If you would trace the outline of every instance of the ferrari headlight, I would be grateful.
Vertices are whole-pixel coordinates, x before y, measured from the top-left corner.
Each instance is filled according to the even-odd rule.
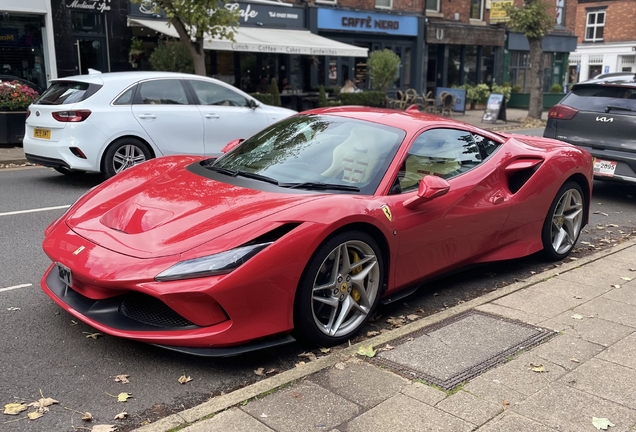
[[[244,263],[273,242],[244,246],[233,249],[213,255],[180,262],[167,269],[154,278],[158,281],[168,281],[204,277],[229,273]]]

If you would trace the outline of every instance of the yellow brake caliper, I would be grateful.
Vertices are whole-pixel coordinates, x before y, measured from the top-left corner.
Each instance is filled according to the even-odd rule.
[[[357,252],[354,250],[350,250],[349,252],[351,256],[350,257],[351,262],[354,263],[360,261],[361,259]],[[360,295],[357,289],[354,286],[351,292],[351,295],[354,301],[359,302],[360,299]],[[360,273],[362,270],[362,266],[358,266],[358,267],[352,269],[351,274],[354,275]]]

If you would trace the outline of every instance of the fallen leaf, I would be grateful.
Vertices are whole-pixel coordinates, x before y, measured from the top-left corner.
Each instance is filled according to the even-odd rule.
[[[186,376],[185,374],[181,376],[180,376],[178,380],[179,383],[184,384],[193,380],[190,376]]]
[[[433,296],[439,296],[439,293],[435,292],[434,294],[433,292]]]
[[[570,257],[568,258],[572,261],[575,261],[579,259],[575,257]]]
[[[259,368],[255,370],[254,369],[254,374],[258,375],[259,376],[263,376],[264,372],[264,368],[260,367],[262,368]]]
[[[71,322],[71,326],[77,325],[78,323],[78,322],[74,320],[70,320]]]
[[[118,402],[125,402],[130,398],[132,397],[132,393],[124,392],[122,392],[117,396]]]
[[[297,363],[296,362],[295,367],[300,367],[306,364],[304,361],[301,361]]]
[[[357,351],[357,354],[363,356],[369,357],[371,358],[375,356],[376,352],[377,351],[373,349],[372,345],[370,345],[366,347],[364,346],[360,346]]]
[[[334,366],[336,369],[343,370],[345,369],[345,364],[343,362],[339,362],[334,365]]]
[[[86,334],[86,338],[97,339],[101,336],[103,336],[104,335],[98,332],[94,333],[87,332],[83,332],[81,333]]]
[[[412,341],[415,339],[413,337],[409,337],[404,340],[408,341]]]
[[[128,414],[126,413],[128,412],[121,412],[115,416],[114,419],[118,420],[122,420],[126,418]]]
[[[629,277],[621,277],[622,280],[626,281],[630,281],[633,279]]]
[[[304,352],[300,354],[298,354],[298,357],[304,357],[308,359],[309,361],[313,361],[317,359],[316,355],[312,352]]]
[[[326,348],[323,347],[319,348],[320,352],[324,354],[328,353],[330,352],[330,348]]]
[[[118,429],[113,425],[95,425],[91,430],[91,432],[114,432]]]
[[[629,268],[629,271],[633,271],[632,272],[636,271],[636,268]]]
[[[293,392],[292,391],[291,396],[296,399],[301,399],[303,397],[302,393],[298,392]]]
[[[575,363],[580,363],[580,362],[579,360],[575,358],[572,358],[569,360]]]
[[[595,211],[594,214],[600,214],[605,216],[609,216],[609,214],[603,212],[597,211]]]
[[[94,419],[91,413],[89,412],[85,412],[81,419],[84,421],[93,421]]]
[[[536,274],[536,271],[532,271],[530,272],[532,275]]]
[[[50,405],[59,403],[58,401],[51,398],[42,398],[37,401],[28,404],[28,406],[38,408],[42,408],[50,406]]]
[[[5,405],[3,413],[5,414],[12,415],[17,415],[21,412],[27,409],[27,405],[23,403],[11,403]]]
[[[535,365],[531,363],[529,369],[535,372],[539,373],[543,373],[547,372],[544,366],[542,365]]]
[[[422,318],[418,315],[416,314],[410,314],[409,316],[408,314],[406,318],[411,321],[418,320],[416,319]]]
[[[122,374],[114,377],[114,380],[123,384],[126,384],[130,382],[128,378],[130,376],[128,375]]]
[[[582,299],[582,297],[577,295],[576,295],[574,296],[573,297],[573,298],[578,299]]]
[[[611,426],[615,426],[614,424],[610,422],[607,418],[599,418],[593,417],[592,419],[592,423],[596,428],[600,430],[601,429],[606,430]]]
[[[7,310],[10,311],[17,311],[22,309],[18,307],[17,307],[8,307]]]
[[[613,288],[618,289],[622,288],[621,287],[621,286],[617,284],[614,284],[610,286]]]
[[[506,400],[503,400],[502,403],[503,405],[508,406],[510,405],[510,402]]]
[[[263,413],[259,416],[262,418],[267,418],[268,416],[264,413]]]
[[[380,332],[376,331],[368,331],[366,335],[367,337],[371,337],[376,336],[380,334]]]
[[[388,344],[383,347],[377,350],[380,351],[389,351],[394,349],[395,347],[389,344]]]
[[[39,418],[43,416],[44,414],[43,412],[37,411],[31,411],[33,412],[29,412],[27,415],[30,420],[34,420]]]
[[[574,319],[580,320],[584,318],[584,316],[580,314],[574,314],[570,317]]]
[[[610,227],[618,227],[618,225],[611,223],[606,226]]]

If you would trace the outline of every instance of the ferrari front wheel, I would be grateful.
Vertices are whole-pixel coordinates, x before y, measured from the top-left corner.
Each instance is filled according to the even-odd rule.
[[[548,259],[555,260],[559,260],[565,258],[570,252],[574,246],[582,230],[584,217],[584,212],[586,201],[581,187],[576,182],[567,182],[560,188],[551,205],[543,226],[542,239],[544,250],[544,254]]]
[[[296,296],[294,315],[295,329],[302,337],[321,346],[330,346],[342,343],[354,336],[370,318],[378,303],[384,274],[383,262],[380,249],[372,237],[363,232],[352,231],[338,234],[321,245],[310,260],[301,279]]]

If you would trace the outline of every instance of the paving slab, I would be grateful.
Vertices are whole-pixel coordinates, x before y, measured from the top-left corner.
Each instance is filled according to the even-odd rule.
[[[602,296],[604,298],[631,305],[636,307],[636,284],[633,282],[625,283],[620,287],[622,288],[614,289],[607,293]]]
[[[482,312],[500,316],[510,319],[524,322],[533,325],[545,320],[545,316],[537,315],[516,309],[492,303],[488,303],[475,308],[475,309]]]
[[[583,300],[579,299],[561,297],[553,294],[536,292],[531,292],[527,290],[521,290],[499,299],[492,303],[512,308],[532,314],[550,318],[560,314],[581,304]]]
[[[530,419],[512,412],[507,412],[492,420],[487,424],[480,428],[479,427],[479,432],[510,432],[514,431],[525,432],[555,432],[558,430],[549,427]]]
[[[366,409],[370,408],[400,392],[404,388],[411,385],[410,381],[391,372],[379,369],[365,362],[358,361],[356,362],[347,362],[340,364],[344,369],[333,367],[311,376],[309,380],[351,401]]]
[[[553,338],[549,341],[532,350],[534,354],[544,359],[548,360],[561,366],[568,370],[572,370],[578,367],[582,363],[602,352],[604,348],[601,346],[570,335],[560,335]]]
[[[234,408],[217,414],[213,417],[196,423],[183,429],[183,432],[243,432],[247,431],[254,432],[274,432],[273,430],[246,413],[237,408]]]
[[[471,393],[488,400],[505,408],[518,403],[527,398],[527,396],[504,385],[499,380],[490,378],[492,377],[484,375],[476,378],[463,386],[463,389]]]
[[[599,318],[594,316],[584,316],[570,310],[551,319],[543,321],[537,324],[543,327],[575,336],[596,344],[607,347],[613,344],[636,331],[633,327],[626,326]],[[571,318],[575,314],[579,319]]]
[[[511,409],[519,414],[562,432],[599,432],[592,424],[592,417],[607,418],[616,425],[611,428],[611,432],[628,432],[636,422],[636,411],[630,409],[621,405],[582,391],[568,387],[562,384],[554,384],[535,394]]]
[[[414,382],[409,386],[405,387],[401,392],[403,394],[413,398],[421,402],[425,403],[429,405],[434,406],[443,399],[447,397],[446,393],[429,385],[418,382]]]
[[[579,304],[599,296],[612,289],[611,285],[607,284],[584,284],[566,279],[562,275],[557,277],[535,285],[527,289],[528,292],[534,292],[548,295],[557,296],[579,300]]]
[[[585,265],[585,271],[569,271],[559,275],[557,278],[586,285],[599,286],[597,287],[609,286],[622,283],[621,276],[626,276],[629,271],[628,265],[622,262],[612,261],[603,259]]]
[[[523,354],[507,363],[485,373],[482,378],[496,381],[507,387],[527,396],[531,395],[547,387],[553,382],[564,376],[568,370],[556,364],[542,358],[530,351]],[[543,373],[538,373],[531,370],[531,364],[536,365],[543,365],[547,372]]]
[[[438,385],[443,388],[449,389],[501,361],[522,347],[528,347],[533,341],[549,336],[544,330],[491,315],[479,313],[469,313],[421,335],[406,343],[396,346],[393,350],[380,353],[376,359],[380,364],[389,368],[395,368],[406,375],[409,370],[425,381]]]
[[[636,268],[636,255],[632,249],[627,251],[622,251],[617,253],[611,254],[603,259],[606,260],[614,261],[628,265],[628,268]]]
[[[574,309],[574,313],[578,313],[585,316],[588,315],[596,316],[603,319],[624,325],[636,328],[636,306],[608,299],[603,297],[599,297],[584,304]]]
[[[636,333],[632,333],[629,337],[627,337],[613,345],[597,356],[597,358],[603,360],[615,363],[636,370]]]
[[[636,370],[608,361],[597,359],[591,359],[572,372],[563,377],[562,381],[572,387],[598,396],[636,410]]]
[[[435,407],[454,415],[477,426],[480,426],[503,411],[504,405],[494,403],[484,398],[479,397],[466,391],[461,390],[439,402]]]
[[[276,431],[281,432],[327,431],[352,418],[358,414],[360,410],[357,405],[309,381],[304,381],[280,390],[261,399],[250,402],[241,409]]]
[[[467,432],[475,429],[473,425],[443,411],[402,394],[398,394],[349,422],[345,430],[351,432],[389,431],[402,432]]]

